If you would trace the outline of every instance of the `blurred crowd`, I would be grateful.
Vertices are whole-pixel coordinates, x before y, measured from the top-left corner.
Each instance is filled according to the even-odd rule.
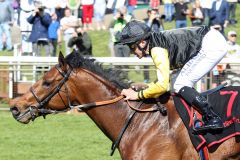
[[[109,47],[112,56],[127,57],[130,53],[128,46],[120,45],[117,43],[119,34],[126,23],[137,17],[134,13],[134,11],[140,3],[149,5],[144,21],[155,32],[164,31],[164,23],[175,21],[175,28],[180,28],[190,26],[207,25],[219,30],[225,36],[225,28],[230,25],[234,25],[237,23],[236,16],[236,9],[238,0],[141,0],[66,0],[53,0],[49,1],[45,0],[0,0],[0,8],[2,12],[0,16],[0,33],[1,37],[0,46],[0,51],[5,49],[11,52],[13,48],[10,29],[12,25],[18,25],[21,30],[21,45],[23,53],[32,53],[37,56],[41,56],[40,51],[44,49],[45,56],[56,56],[57,46],[65,45],[66,54],[69,54],[74,47],[85,55],[92,55],[92,46],[90,37],[87,31],[96,31],[108,29],[111,36],[109,43]],[[113,19],[110,26],[106,26],[104,21],[106,13],[113,13]],[[239,47],[235,42],[228,45],[234,49],[239,54]],[[226,38],[229,39],[230,35],[226,32]],[[93,27],[93,18],[96,24]],[[192,24],[188,24],[188,18]],[[231,33],[236,32],[231,30]]]
[[[21,31],[21,51],[22,55],[49,56],[57,56],[57,47],[61,50],[64,48],[67,55],[74,49],[83,55],[92,56],[92,41],[87,31],[96,31],[105,30],[109,31],[110,36],[109,43],[109,49],[111,56],[122,57],[130,57],[130,47],[118,43],[120,33],[127,23],[133,19],[137,19],[138,15],[135,15],[135,10],[140,4],[144,4],[148,6],[148,10],[144,13],[146,18],[138,20],[144,21],[149,26],[153,32],[159,32],[164,31],[166,23],[175,23],[175,28],[180,28],[193,26],[206,25],[214,28],[218,30],[226,37],[229,47],[227,57],[240,58],[240,47],[237,43],[237,32],[232,30],[225,34],[225,28],[236,25],[237,21],[236,16],[236,11],[238,0],[140,0],[51,0],[0,0],[0,8],[1,12],[0,17],[0,51],[6,50],[10,51],[14,50],[11,38],[11,27],[14,25],[19,27]],[[215,82],[219,85],[225,69],[230,69],[232,65],[228,65],[215,68]],[[148,66],[144,66],[144,81],[148,83],[149,79]],[[105,23],[105,15],[109,13],[113,15],[110,25]]]
[[[88,31],[108,30],[110,34],[109,47],[112,56],[121,57],[126,57],[130,56],[130,50],[127,45],[122,45],[118,43],[119,34],[128,22],[139,17],[134,14],[138,4],[144,4],[149,6],[145,14],[146,19],[138,19],[143,21],[150,27],[153,32],[159,32],[164,31],[164,24],[171,22],[175,22],[175,28],[180,28],[192,26],[207,25],[220,31],[225,36],[228,41],[229,47],[229,52],[226,57],[240,57],[240,47],[237,43],[237,32],[233,30],[225,34],[225,29],[230,25],[234,26],[238,23],[236,17],[236,11],[238,0],[140,0],[53,0],[0,0],[0,8],[1,12],[0,17],[0,51],[5,50],[10,51],[14,50],[11,38],[11,26],[15,25],[20,27],[21,33],[21,52],[24,54],[31,54],[36,56],[40,56],[43,49],[46,56],[56,56],[57,47],[61,48],[64,44],[66,54],[70,53],[72,49],[78,50],[80,54],[92,56],[92,43]],[[112,12],[113,18],[108,27],[105,22],[105,15]],[[146,82],[150,79],[147,71],[143,76]],[[93,26],[93,21],[95,22]]]

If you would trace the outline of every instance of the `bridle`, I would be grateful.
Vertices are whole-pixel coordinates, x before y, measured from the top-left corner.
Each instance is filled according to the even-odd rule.
[[[64,70],[63,72],[59,64],[58,64],[54,66],[62,76],[63,78],[53,90],[46,96],[42,99],[40,99],[36,93],[34,91],[33,87],[30,88],[30,91],[37,102],[38,104],[35,106],[30,106],[29,109],[29,113],[30,111],[32,121],[38,117],[38,116],[42,116],[45,118],[46,115],[48,114],[61,112],[65,112],[66,110],[66,109],[61,111],[60,111],[49,109],[44,108],[44,104],[45,106],[51,99],[51,98],[57,94],[59,94],[61,98],[62,99],[61,95],[58,93],[62,90],[61,89],[65,83],[68,79],[73,69],[70,65],[68,70],[65,74]],[[70,98],[69,99],[68,89],[66,85],[65,88],[65,89],[68,101],[69,104],[67,105],[65,104],[63,100],[62,100],[66,108],[71,109]]]

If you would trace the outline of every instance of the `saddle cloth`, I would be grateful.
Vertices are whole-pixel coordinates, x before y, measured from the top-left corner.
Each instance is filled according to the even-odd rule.
[[[236,136],[240,136],[240,87],[236,86],[229,86],[207,96],[209,102],[213,108],[214,112],[218,114],[221,117],[224,124],[224,130],[223,130],[219,132],[210,132],[200,135],[201,134],[198,135],[194,132],[193,127],[194,123],[193,116],[194,115],[192,107],[187,104],[183,99],[178,96],[173,96],[175,105],[178,112],[183,122],[187,129],[192,143],[196,150],[198,151],[202,148],[205,147],[209,148],[216,145],[220,144],[226,140],[232,137]]]

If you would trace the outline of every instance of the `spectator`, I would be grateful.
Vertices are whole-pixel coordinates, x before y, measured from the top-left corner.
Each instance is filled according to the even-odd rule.
[[[187,15],[189,14],[189,10],[187,5],[188,4],[183,1],[185,0],[179,0],[177,3],[176,0],[172,1],[174,2],[175,12],[176,28],[180,28],[187,27]]]
[[[76,17],[71,15],[71,12],[69,8],[66,8],[64,12],[65,16],[60,20],[60,29],[58,31],[58,42],[61,43],[62,41],[61,35],[63,34],[63,38],[65,42],[65,47],[67,56],[71,51],[71,48],[68,47],[68,42],[69,40],[75,32],[75,28],[78,27],[78,21]]]
[[[226,56],[224,57],[229,58],[240,59],[240,45],[239,45],[236,43],[237,39],[237,33],[234,31],[229,31],[228,34],[228,42],[227,40],[228,46],[228,51]],[[227,83],[235,86],[239,86],[240,84],[240,75],[239,66],[230,63],[226,65],[226,81]]]
[[[212,7],[212,4],[214,0],[200,0],[200,4],[202,9],[203,9],[203,11],[204,23],[203,21],[204,25],[210,26],[209,25],[209,21],[210,11]]]
[[[2,39],[4,34],[6,41],[6,47],[7,51],[12,51],[13,47],[12,46],[11,33],[10,28],[12,24],[13,26],[14,17],[14,13],[13,9],[11,5],[8,1],[4,0],[0,0],[0,8],[1,12],[0,17],[0,51],[2,51],[4,47]]]
[[[64,17],[64,9],[66,8],[67,4],[68,1],[64,0],[41,0],[44,1],[45,6],[48,8],[50,14],[52,14],[54,12],[56,13],[58,18],[57,20],[60,21],[60,19]]]
[[[149,7],[153,9],[159,9],[160,3],[160,1],[158,0],[150,0]]]
[[[149,9],[147,12],[147,14],[148,18],[144,20],[148,27],[150,27],[152,31],[157,32],[163,31],[164,27],[163,26],[162,20],[159,13],[158,14],[158,9]],[[149,70],[148,72],[149,66],[144,66],[144,72],[143,70],[144,76],[144,83],[148,83],[150,79],[149,78]]]
[[[45,7],[43,6],[41,1],[35,1],[35,8],[31,15],[27,19],[27,20],[31,25],[32,23],[32,30],[29,39],[30,42],[32,42],[33,48],[33,53],[38,56],[40,56],[41,47],[39,46],[43,46],[45,49],[46,56],[50,56],[50,48],[48,38],[48,28],[51,23],[51,17],[48,13],[44,12]]]
[[[107,3],[107,8],[113,10],[114,17],[115,16],[116,16],[117,13],[119,9],[124,7],[125,5],[125,1],[127,0],[108,0]]]
[[[226,57],[231,58],[231,57],[236,58],[240,58],[240,45],[239,45],[236,43],[237,39],[237,33],[234,31],[229,31],[228,34],[228,42],[227,40],[228,46],[228,52],[226,56]]]
[[[164,6],[164,13],[166,17],[165,16],[165,21],[167,22],[170,21],[168,22],[172,21],[173,11],[173,7],[174,9],[172,0],[163,0]]]
[[[114,44],[114,52],[116,57],[129,57],[130,53],[130,50],[128,46],[126,45],[124,45],[118,44],[118,36],[122,30],[125,26],[127,22],[129,22],[131,18],[129,14],[128,16],[126,13],[126,7],[123,7],[119,9],[111,25],[112,31],[112,40]]]
[[[20,8],[20,0],[13,0],[12,2],[12,6],[14,10],[14,22],[17,26],[18,25],[20,24],[19,20]]]
[[[194,26],[198,26],[203,24],[204,17],[203,10],[201,7],[200,2],[199,0],[196,0],[191,11],[190,16],[191,22],[193,27]]]
[[[224,28],[227,27],[228,21],[229,14],[228,16],[229,11],[229,7],[227,2],[225,1],[227,0],[217,0],[213,2],[213,5],[211,10],[210,11],[210,26],[214,26],[212,27],[221,26],[217,28],[219,28],[220,32],[224,35]]]
[[[237,22],[236,18],[235,20],[236,11],[238,0],[227,0],[227,1],[229,5],[229,24],[236,24]]]
[[[21,41],[22,49],[21,47],[23,55],[24,54],[28,54],[32,53],[32,43],[28,41],[29,37],[31,33],[32,28],[32,24],[28,23],[27,18],[25,17],[29,17],[32,13],[35,7],[34,6],[33,0],[29,1],[24,0],[20,0],[20,23],[21,35],[22,43]]]
[[[130,55],[130,49],[127,45],[121,44],[119,44],[119,37],[123,28],[125,27],[126,23],[130,21],[132,18],[133,17],[129,15],[128,16],[126,7],[119,8],[111,24],[110,25],[110,30],[111,38],[110,43],[109,45],[112,56],[121,57],[129,57]],[[125,69],[129,67],[127,66],[119,66],[116,68],[121,69]],[[127,73],[123,73],[126,74],[127,77]]]
[[[57,32],[60,26],[59,20],[58,22],[57,19],[57,15],[56,13],[52,13],[51,17],[52,19],[52,21],[48,29],[48,33],[49,39],[51,46],[51,52],[54,57],[56,56],[57,48],[57,41],[58,37]]]
[[[73,37],[69,40],[68,44],[69,45],[67,46],[72,48],[75,44],[77,48],[77,50],[81,55],[92,56],[92,43],[90,37],[87,32],[84,32],[80,27],[79,29],[78,27],[77,32],[74,33]]]
[[[226,70],[227,68],[228,70],[227,65],[219,64],[215,66],[212,71],[213,76],[212,77],[212,82],[211,87],[214,88],[223,83],[224,83],[224,81],[226,78]]]
[[[159,14],[158,9],[150,9],[147,11],[148,17],[149,18],[145,19],[145,21],[148,26],[149,27],[150,27],[152,31],[156,32],[163,31],[164,29],[162,19],[164,19],[164,16],[160,16],[160,12]]]
[[[56,0],[55,13],[56,11],[57,17],[59,19],[57,19],[60,23],[60,21],[65,15],[65,10],[67,6],[67,2],[64,0]]]
[[[101,29],[105,30],[106,28],[104,23],[104,19],[106,8],[106,1],[104,0],[95,0],[94,7],[94,15],[96,22],[97,26],[97,30],[101,30]]]
[[[134,17],[134,14],[133,14],[135,7],[136,9],[137,4],[137,0],[128,0],[127,9],[127,13],[133,17]]]
[[[89,30],[87,29],[93,30],[92,23],[93,10],[93,6],[94,0],[83,0],[81,1],[82,7],[82,15],[83,13],[82,17],[83,27],[84,30]]]
[[[239,67],[230,63],[231,64],[218,64],[213,70],[213,82],[212,86],[215,87],[219,84],[226,82],[230,85],[239,85],[240,83],[240,76]],[[227,35],[227,40],[228,38],[227,45],[227,53],[225,57],[228,58],[240,58],[240,46],[236,43],[237,37],[237,33],[234,31],[229,31]]]
[[[81,1],[79,0],[68,0],[67,3],[67,7],[71,10],[72,14],[78,18],[79,16],[79,12]]]

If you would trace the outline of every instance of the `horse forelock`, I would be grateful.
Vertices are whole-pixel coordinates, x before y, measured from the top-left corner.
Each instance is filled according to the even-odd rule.
[[[84,57],[77,52],[78,51],[74,51],[65,58],[67,64],[68,63],[71,67],[76,68],[83,68],[88,70],[96,74],[109,81],[117,87],[121,89],[128,88],[129,86],[128,81],[127,74],[122,71],[111,68],[103,68],[102,64],[101,63],[96,61],[94,58],[88,57]]]

